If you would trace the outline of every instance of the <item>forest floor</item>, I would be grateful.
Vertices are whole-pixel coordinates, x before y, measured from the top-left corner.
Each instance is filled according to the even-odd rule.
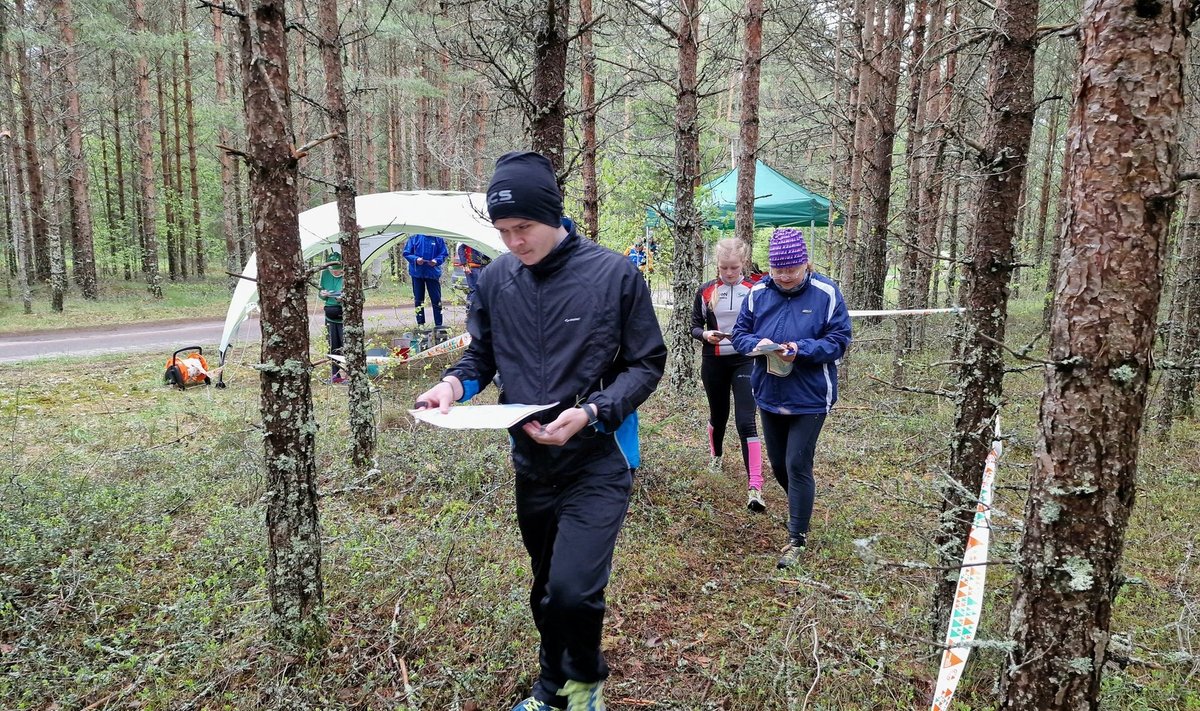
[[[0,476],[0,709],[372,709],[506,711],[524,695],[536,671],[536,637],[527,608],[528,563],[516,531],[506,437],[498,432],[445,432],[414,424],[405,408],[440,371],[441,363],[396,370],[378,381],[379,468],[367,477],[348,470],[345,388],[316,384],[325,599],[332,641],[321,653],[291,653],[268,638],[262,460],[256,376],[243,362],[228,366],[226,390],[175,391],[162,387],[159,360],[123,355],[0,366],[0,413],[6,432]],[[839,406],[828,420],[817,453],[818,498],[810,550],[802,566],[780,575],[773,567],[784,538],[785,503],[780,488],[768,483],[766,514],[749,514],[731,425],[723,472],[708,471],[702,396],[659,390],[642,409],[643,461],[616,556],[603,644],[613,672],[606,693],[610,709],[928,709],[942,633],[929,630],[931,538],[954,412],[949,400],[891,389],[890,327],[858,324]],[[1169,443],[1142,436],[1138,498],[1126,542],[1124,572],[1131,580],[1117,595],[1112,628],[1130,641],[1135,664],[1106,670],[1103,709],[1200,709],[1200,583],[1195,512],[1200,506],[1200,425],[1178,424]],[[1036,435],[1042,373],[1038,370],[1008,375],[1003,418],[1007,449],[999,467],[991,560],[1014,559]],[[952,319],[928,320],[929,350],[911,361],[906,385],[933,389],[953,386],[945,364]],[[958,696],[960,709],[991,709],[1005,652],[985,646],[974,654]],[[993,566],[979,638],[1005,640],[1012,584],[1010,568]],[[1015,345],[1032,340],[1038,319],[1036,304],[1016,304],[1010,336]]]

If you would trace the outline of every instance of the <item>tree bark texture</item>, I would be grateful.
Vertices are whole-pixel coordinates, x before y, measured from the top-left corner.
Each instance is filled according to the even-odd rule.
[[[236,195],[233,174],[233,158],[226,150],[219,150],[222,193],[222,229],[226,254],[225,267],[229,275],[229,289],[233,291],[238,280],[234,274],[239,274],[243,268],[239,256],[239,248],[236,224]],[[214,48],[214,64],[217,104],[222,113],[227,113],[229,108],[224,47],[223,13],[214,8],[212,13]],[[230,146],[231,134],[226,121],[221,121],[218,142],[223,146]]]
[[[746,245],[746,260],[745,273],[749,273],[749,262],[752,256],[755,229],[754,214],[754,190],[759,132],[759,96],[762,55],[762,30],[764,11],[762,0],[747,0],[745,8],[746,15],[744,56],[742,66],[741,101],[739,135],[739,153],[737,157],[738,178],[736,187],[735,236]]]
[[[124,159],[124,146],[121,129],[121,103],[117,89],[119,83],[115,52],[110,60],[110,74],[112,85],[112,107],[114,138],[113,142],[116,186],[117,212],[121,231],[126,239],[131,252],[141,252],[138,246],[137,233],[129,219],[127,211]],[[132,281],[133,273],[130,253],[122,259],[125,281]],[[115,232],[112,239],[116,240],[117,236]]]
[[[156,190],[153,166],[152,139],[150,133],[152,122],[152,110],[149,94],[149,66],[144,50],[138,50],[136,62],[136,100],[138,108],[138,148],[140,156],[140,211],[141,233],[144,241],[143,254],[143,267],[146,277],[149,291],[154,298],[159,299],[163,297],[159,267],[159,257],[156,230]],[[143,0],[134,0],[134,17],[133,28],[135,33],[147,33],[145,5]]]
[[[1200,183],[1193,181],[1187,186],[1188,204],[1178,242],[1178,259],[1175,273],[1167,343],[1166,359],[1174,367],[1163,372],[1158,422],[1160,435],[1168,434],[1174,420],[1180,417],[1191,419],[1195,416],[1194,401],[1200,363]],[[1193,145],[1200,145],[1200,140],[1196,140]]]
[[[19,91],[18,98],[22,112],[23,144],[25,160],[25,173],[31,213],[31,232],[33,276],[37,281],[46,282],[50,277],[50,252],[48,235],[49,224],[42,171],[42,161],[37,140],[36,123],[38,119],[33,104],[32,73],[27,49],[23,43],[15,45]],[[25,24],[27,15],[25,0],[15,0],[17,23]]]
[[[1046,234],[1049,221],[1049,207],[1051,196],[1051,186],[1057,148],[1061,108],[1065,101],[1053,102],[1049,109],[1049,133],[1045,148],[1045,157],[1042,167],[1039,196],[1035,226],[1035,240],[1033,260],[1035,264],[1042,264],[1045,256]],[[1061,68],[1055,77],[1053,93],[1058,94],[1062,93]]]
[[[341,41],[336,0],[323,0],[318,6],[317,17],[321,57],[325,72],[326,106],[331,132],[339,134],[332,142],[335,170],[335,192],[337,205],[342,259],[345,267],[343,312],[344,334],[344,352],[350,377],[349,400],[351,439],[351,463],[361,470],[371,464],[375,443],[369,379],[366,370],[362,267],[355,201],[356,191],[348,128],[348,116],[341,59]]]
[[[183,175],[183,146],[181,126],[180,85],[177,57],[172,57],[171,68],[171,80],[172,134],[174,151],[173,160],[173,192],[175,207],[177,244],[179,257],[179,276],[186,280],[189,274],[188,251],[191,244],[191,238],[189,226],[189,212],[185,206]]]
[[[169,126],[163,82],[163,69],[160,61],[156,66],[156,90],[158,105],[160,166],[162,178],[162,203],[164,210],[164,222],[168,264],[168,277],[171,282],[179,278],[179,256],[177,226],[175,215],[175,199],[170,156]]]
[[[1086,0],[1080,25],[1081,61],[1067,140],[1072,166],[1067,189],[1071,198],[1064,221],[1062,259],[1051,331],[1050,357],[1058,366],[1047,368],[1041,407],[1041,423],[1028,502],[1010,628],[1016,646],[1001,685],[1003,711],[1099,709],[1100,679],[1107,652],[1113,599],[1124,579],[1118,570],[1126,528],[1135,497],[1139,435],[1151,373],[1152,353],[1167,233],[1177,190],[1178,134],[1183,103],[1183,64],[1192,4],[1186,0],[1133,2]]]
[[[532,150],[545,156],[552,162],[561,183],[565,162],[566,72],[570,0],[546,0],[535,38],[535,61],[531,94],[534,113],[530,125]]]
[[[583,109],[582,121],[583,143],[581,163],[583,190],[583,221],[585,232],[593,241],[599,241],[599,198],[597,176],[597,142],[596,127],[598,111],[595,100],[595,84],[596,60],[590,26],[593,20],[592,0],[579,0],[580,12],[580,49],[582,57],[581,94]]]
[[[78,237],[73,255],[75,272],[82,296],[90,301],[98,298],[97,276],[95,263],[93,227],[91,216],[91,202],[89,197],[87,163],[83,154],[83,137],[79,90],[79,76],[72,6],[70,0],[56,0],[53,7],[66,54],[64,59],[65,99],[65,123],[69,162],[68,187],[73,197],[73,222]]]
[[[678,44],[678,77],[676,89],[675,142],[674,254],[672,282],[673,306],[670,324],[669,377],[676,391],[693,392],[697,381],[694,349],[690,332],[692,302],[694,291],[700,282],[703,259],[702,218],[696,206],[695,191],[700,169],[700,137],[698,73],[699,31],[701,0],[681,0],[679,25],[674,37]]]
[[[1007,316],[1008,286],[1015,261],[1014,248],[1015,221],[1024,178],[1035,107],[1033,97],[1037,3],[1026,0],[1003,0],[997,3],[994,18],[997,30],[991,52],[985,103],[991,109],[985,117],[980,193],[967,251],[964,327],[956,400],[955,429],[950,449],[949,474],[953,482],[947,487],[939,529],[935,538],[942,565],[955,566],[961,559],[973,515],[993,430],[992,426],[1002,395],[1004,368],[1002,347]],[[947,576],[939,582],[934,605],[936,629],[941,630],[953,600],[957,576]]]
[[[876,7],[879,0],[856,0],[854,20],[855,54],[857,60],[853,66],[848,102],[849,106],[851,142],[849,148],[848,190],[844,226],[844,243],[840,268],[840,281],[852,300],[856,273],[860,266],[857,262],[860,241],[864,159],[868,149],[868,133],[867,102],[873,91],[872,74],[868,69],[873,41]]]
[[[182,23],[184,30],[182,53],[186,115],[189,176],[189,191],[191,206],[191,225],[195,255],[195,273],[197,277],[204,278],[207,267],[203,231],[201,223],[201,207],[200,203],[194,106],[190,43],[188,38],[191,30],[188,20],[188,0],[181,0]]]
[[[863,214],[863,237],[860,241],[860,255],[856,260],[862,267],[856,271],[853,287],[859,309],[882,309],[887,266],[888,231],[890,220],[892,162],[895,134],[896,102],[900,69],[901,48],[906,0],[887,0],[886,12],[877,20],[877,51],[867,70],[874,73],[872,95],[868,105],[871,125],[864,162],[863,184],[869,196]]]
[[[315,475],[315,424],[312,407],[306,291],[307,273],[301,252],[298,229],[298,159],[292,142],[284,0],[253,0],[241,20],[241,58],[252,225],[258,266],[262,327],[260,390],[267,480],[268,585],[274,631],[293,644],[314,645],[325,640],[320,534]]]
[[[17,288],[21,296],[23,314],[32,314],[32,293],[29,281],[29,261],[26,249],[25,223],[23,217],[28,208],[22,191],[18,189],[18,175],[20,171],[20,151],[16,138],[16,113],[13,105],[11,90],[0,91],[0,167],[3,173],[3,189],[9,217],[9,236],[11,240]],[[6,5],[0,3],[0,87],[13,87],[8,48],[9,11]]]

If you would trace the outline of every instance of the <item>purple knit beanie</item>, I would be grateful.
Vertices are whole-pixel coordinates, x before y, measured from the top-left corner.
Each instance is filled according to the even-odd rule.
[[[770,267],[783,268],[800,266],[809,263],[807,247],[801,230],[796,228],[778,228],[773,231],[769,246],[768,262]]]

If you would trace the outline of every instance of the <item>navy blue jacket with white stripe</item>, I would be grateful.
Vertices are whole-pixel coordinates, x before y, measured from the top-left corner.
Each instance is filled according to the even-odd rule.
[[[544,424],[553,421],[563,410],[586,402],[597,406],[598,426],[584,428],[561,447],[536,444],[518,425],[511,428],[513,462],[518,475],[538,480],[558,481],[585,473],[608,473],[637,465],[637,409],[655,389],[663,374],[667,352],[645,280],[624,256],[580,236],[571,220],[562,220],[570,234],[536,265],[524,266],[513,253],[502,254],[480,273],[476,296],[471,302],[467,324],[472,340],[461,360],[444,372],[463,381],[465,402],[499,375],[501,403],[543,404],[557,401],[560,405],[533,418]]]
[[[798,350],[793,369],[787,376],[780,377],[767,373],[765,357],[755,358],[751,381],[756,402],[763,411],[788,415],[828,413],[837,399],[837,365],[851,342],[851,327],[847,307],[840,291],[834,281],[814,272],[801,286],[791,293],[785,293],[768,275],[752,289],[744,302],[733,330],[733,345],[740,353],[750,353],[764,337],[775,343],[797,342]]]

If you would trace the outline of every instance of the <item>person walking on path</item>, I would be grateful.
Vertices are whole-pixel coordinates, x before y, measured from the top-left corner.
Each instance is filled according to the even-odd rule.
[[[724,439],[730,411],[730,395],[732,390],[735,426],[740,440],[742,459],[747,479],[747,508],[754,513],[766,510],[762,494],[761,444],[757,432],[755,403],[751,386],[753,359],[736,351],[730,340],[735,321],[753,285],[743,274],[746,251],[745,243],[735,237],[718,241],[715,249],[718,277],[701,285],[696,294],[692,314],[692,336],[702,342],[701,379],[709,406],[708,443],[712,468],[719,470],[723,454]]]
[[[418,326],[425,325],[426,319],[423,303],[427,292],[433,311],[435,329],[443,328],[443,318],[440,281],[442,274],[442,266],[449,255],[445,241],[440,237],[422,234],[413,234],[407,239],[403,252],[404,257],[408,263],[408,269],[412,283],[416,314],[416,322]]]
[[[826,417],[837,400],[837,365],[851,343],[851,327],[847,307],[837,284],[813,270],[801,230],[793,228],[775,229],[769,247],[769,275],[751,289],[733,328],[733,346],[742,354],[768,353],[754,360],[752,388],[761,414],[765,444],[774,475],[787,494],[789,507],[788,542],[776,567],[786,568],[798,563],[806,548],[815,495],[813,464],[816,444]]]
[[[637,437],[637,409],[655,389],[663,374],[667,352],[645,281],[626,257],[579,236],[574,223],[562,216],[562,199],[550,161],[535,152],[513,152],[500,157],[487,191],[488,213],[508,250],[483,270],[467,316],[471,343],[460,361],[446,370],[442,380],[419,396],[418,407],[435,407],[447,413],[453,401],[466,402],[499,375],[503,380],[501,403],[559,404],[510,429],[517,520],[533,573],[529,601],[540,640],[540,673],[529,697],[517,704],[513,711],[556,709],[603,711],[603,682],[610,673],[601,650],[605,597],[615,543],[628,507],[633,480],[627,455]]]
[[[344,271],[340,253],[331,252],[325,268],[321,273],[319,285],[319,295],[323,300],[326,331],[330,354],[339,356],[343,355],[344,338],[343,327],[343,311]],[[337,360],[331,359],[331,378],[329,382],[333,384],[340,384],[346,382],[346,377],[342,372]]]

